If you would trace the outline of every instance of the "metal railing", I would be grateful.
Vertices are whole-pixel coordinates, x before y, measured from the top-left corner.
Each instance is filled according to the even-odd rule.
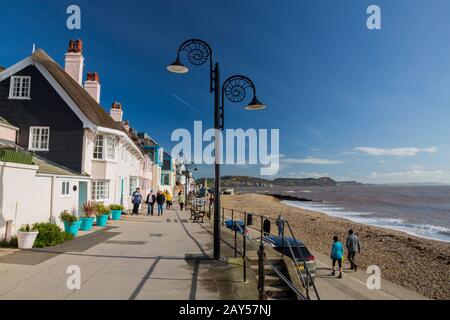
[[[264,245],[264,236],[268,234],[268,233],[264,231],[264,221],[270,218],[260,215],[250,214],[253,217],[260,217],[261,224],[259,229],[252,227],[253,224],[249,225],[248,222],[249,213],[237,210],[222,208],[222,223],[226,224],[226,210],[231,211],[231,215],[232,227],[234,231],[234,242],[235,258],[237,258],[238,252],[238,243],[237,238],[238,230],[243,236],[243,244],[241,250],[241,257],[243,260],[243,269],[244,281],[246,281],[247,275],[247,259],[248,261],[246,244],[248,242],[251,246],[258,254],[258,275],[254,274],[258,281],[258,288],[261,300],[265,299],[265,277],[264,264],[267,264],[280,278],[297,296],[301,300],[310,300],[309,289],[310,284],[312,284],[316,294],[317,299],[321,300],[315,286],[314,281],[309,271],[304,257],[299,247],[297,247],[300,254],[300,258],[303,262],[307,275],[307,280],[300,271],[299,263],[295,257],[294,252],[288,240],[287,242],[296,270],[297,276],[300,282],[304,287],[306,294],[304,294],[293,284],[291,280],[286,277],[281,270],[274,265],[266,256]],[[260,233],[259,247],[247,231],[247,229],[252,229]],[[243,213],[243,219],[237,223],[235,218]],[[297,242],[290,226],[288,223],[288,227],[292,235],[293,239]],[[284,231],[283,233],[282,240],[284,245]],[[282,253],[282,257],[284,257],[284,247]]]

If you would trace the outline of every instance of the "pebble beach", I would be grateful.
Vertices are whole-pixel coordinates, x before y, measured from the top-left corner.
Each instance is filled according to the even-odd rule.
[[[358,256],[358,264],[362,269],[372,265],[378,265],[381,269],[383,278],[406,288],[417,292],[431,299],[450,299],[450,243],[416,237],[402,232],[356,223],[346,219],[331,217],[321,213],[293,207],[285,204],[271,196],[255,194],[245,194],[241,195],[227,195],[222,197],[222,207],[232,209],[259,214],[275,219],[280,214],[289,221],[297,238],[305,242],[308,247],[323,254],[329,254],[333,236],[336,235],[345,241],[347,230],[352,229],[361,239],[363,254]]]

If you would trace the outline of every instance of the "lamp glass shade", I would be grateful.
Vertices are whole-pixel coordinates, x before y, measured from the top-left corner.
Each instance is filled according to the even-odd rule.
[[[169,72],[182,74],[190,72],[189,71],[189,70],[186,66],[182,64],[179,58],[177,58],[175,62],[168,66],[167,69]]]
[[[260,102],[256,96],[255,96],[248,106],[244,109],[251,111],[257,110],[261,110],[266,109],[267,106]]]

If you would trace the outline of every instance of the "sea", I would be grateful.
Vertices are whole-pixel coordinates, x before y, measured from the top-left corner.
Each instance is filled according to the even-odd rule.
[[[359,185],[355,186],[307,187],[286,187],[236,188],[235,190],[241,193],[280,194],[306,199],[310,201],[285,200],[285,204],[295,207],[311,210],[335,217],[343,218],[360,223],[404,232],[416,236],[450,243],[450,186],[392,186],[370,185]]]

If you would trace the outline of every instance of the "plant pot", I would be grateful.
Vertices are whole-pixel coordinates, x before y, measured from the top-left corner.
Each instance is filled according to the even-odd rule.
[[[87,217],[82,217],[81,219],[81,223],[80,230],[83,231],[90,231],[92,229],[95,218]]]
[[[18,248],[21,249],[32,249],[34,245],[34,243],[39,233],[38,231],[34,232],[20,232],[20,230],[17,234],[18,240]]]
[[[70,223],[71,222],[64,222],[63,221],[64,225],[65,232],[72,234],[75,238],[78,234],[78,232],[80,228],[81,224],[81,220],[78,220],[78,221]]]
[[[123,210],[111,210],[112,218],[112,220],[119,220],[121,219],[122,211]]]
[[[96,216],[96,225],[99,227],[104,227],[108,224],[107,223],[109,216],[109,214],[104,215]]]

